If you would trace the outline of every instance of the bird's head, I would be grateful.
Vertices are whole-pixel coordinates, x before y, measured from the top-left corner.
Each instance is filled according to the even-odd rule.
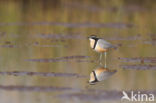
[[[90,75],[89,83],[92,84],[96,84],[94,83],[98,82],[95,72],[96,71],[92,71],[90,74]]]
[[[93,40],[97,39],[97,36],[96,35],[92,35],[88,37],[90,39],[88,40]]]

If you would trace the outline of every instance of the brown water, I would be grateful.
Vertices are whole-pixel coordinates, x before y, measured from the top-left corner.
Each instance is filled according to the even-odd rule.
[[[155,94],[156,86],[156,63],[156,18],[156,4],[155,0],[109,0],[111,1],[103,0],[98,0],[92,1],[87,0],[83,1],[73,0],[64,1],[66,0],[48,1],[45,2],[41,1],[33,1],[21,0],[17,1],[9,0],[1,0],[0,3],[0,103],[45,103],[49,102],[56,103],[80,103],[84,102],[95,103],[95,102],[108,103],[120,102],[120,98],[122,97],[122,90],[129,91],[133,90],[136,91],[151,92]],[[89,85],[88,82],[90,72],[98,66],[98,62],[99,54],[93,51],[89,46],[88,36],[93,34],[101,37],[119,47],[117,50],[112,50],[108,53],[107,60],[108,69],[116,69],[117,73],[103,82],[100,82],[95,85]]]

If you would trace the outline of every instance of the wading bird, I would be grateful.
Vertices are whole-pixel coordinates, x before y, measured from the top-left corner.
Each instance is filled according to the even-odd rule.
[[[106,61],[107,51],[111,48],[117,49],[116,48],[116,47],[111,44],[103,39],[98,37],[94,35],[92,35],[88,37],[90,41],[90,45],[92,49],[93,49],[97,52],[100,53],[100,59],[99,57],[100,65],[102,65],[101,61],[102,57],[102,54],[105,53],[105,69],[107,66],[106,65]]]

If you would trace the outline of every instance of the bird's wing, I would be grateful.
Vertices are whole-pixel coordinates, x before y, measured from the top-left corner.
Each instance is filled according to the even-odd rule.
[[[117,72],[115,71],[117,70],[110,70],[112,71],[107,71],[103,72],[98,76],[98,80],[101,81],[106,79],[110,77]]]
[[[98,41],[98,45],[103,48],[106,49],[110,48],[114,48],[116,46],[114,46],[108,42],[102,39],[99,39]]]

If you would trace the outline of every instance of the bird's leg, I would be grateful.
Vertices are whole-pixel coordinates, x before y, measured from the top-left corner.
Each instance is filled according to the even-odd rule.
[[[100,65],[102,65],[101,61],[102,57],[102,53],[100,53],[100,57],[99,61]]]
[[[107,68],[106,60],[107,52],[105,52],[105,68]]]

